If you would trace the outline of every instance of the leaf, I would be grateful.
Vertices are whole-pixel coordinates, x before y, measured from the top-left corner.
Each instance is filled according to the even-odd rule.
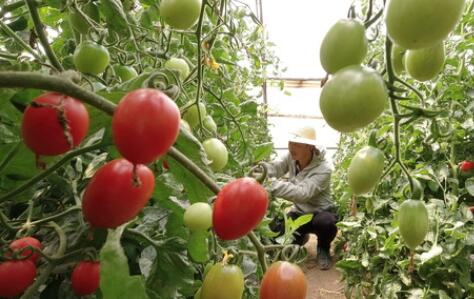
[[[290,229],[292,231],[296,230],[303,225],[311,221],[313,217],[313,214],[305,214],[307,215],[303,215],[294,220],[293,220],[289,218],[287,219],[289,223]]]
[[[256,162],[264,160],[268,158],[269,158],[272,153],[273,149],[273,143],[269,142],[267,143],[265,143],[257,145],[253,153],[254,159],[253,157],[254,162]]]
[[[101,13],[105,16],[108,27],[113,30],[123,34],[127,36],[128,30],[128,24],[126,15],[124,11],[122,3],[118,0],[100,0],[100,9]]]
[[[474,196],[474,177],[470,177],[472,178],[468,178],[465,182],[465,185],[466,189],[471,196]]]
[[[363,268],[362,264],[361,263],[358,259],[353,258],[349,258],[347,259],[338,261],[336,264],[336,267],[343,270],[349,271],[353,270],[357,270]]]
[[[443,251],[442,247],[438,245],[434,245],[430,250],[430,251],[422,253],[420,257],[422,263],[424,263],[429,260],[437,256],[441,255],[441,254]]]
[[[196,231],[191,233],[189,237],[187,246],[188,252],[191,258],[196,262],[200,263],[204,263],[209,260],[208,243],[208,237],[209,233],[206,231]]]

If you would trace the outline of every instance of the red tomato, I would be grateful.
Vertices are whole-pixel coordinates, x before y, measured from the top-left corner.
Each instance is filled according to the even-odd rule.
[[[36,98],[33,102],[39,105],[51,107],[37,107],[33,104],[28,106],[25,111],[22,122],[22,135],[25,143],[32,151],[38,155],[52,156],[62,154],[68,151],[73,147],[79,145],[86,136],[89,126],[89,116],[87,110],[83,104],[76,99],[54,92],[48,92]],[[71,139],[68,143],[68,134]]]
[[[36,275],[36,267],[31,260],[11,260],[0,264],[0,297],[13,297],[18,295],[24,292],[33,282]]]
[[[213,226],[216,233],[222,240],[232,240],[237,239],[245,235],[249,232],[261,221],[265,214],[268,206],[268,195],[266,191],[255,179],[249,178],[240,178],[227,183],[220,191],[215,202],[213,212]]]
[[[284,261],[280,261],[271,265],[266,271],[262,280],[260,291],[260,299],[306,299],[307,283],[304,273],[297,265]]]
[[[464,161],[460,163],[460,170],[463,172],[469,172],[473,170],[474,168],[474,161]]]
[[[75,267],[72,273],[71,277],[72,287],[76,295],[83,296],[91,294],[95,292],[99,288],[100,282],[100,263],[95,261],[80,261]]]
[[[107,228],[114,228],[132,219],[139,213],[149,200],[153,192],[154,186],[154,176],[152,171],[147,167],[143,165],[135,165],[136,178],[139,180],[138,185],[134,180],[134,165],[125,159],[118,159],[110,162],[100,168],[91,180],[86,188],[83,198],[82,205],[83,213],[88,222],[94,227]]]
[[[112,122],[114,142],[119,151],[126,159],[135,164],[146,164],[154,161],[168,151],[175,141],[178,135],[180,127],[180,113],[178,107],[167,95],[160,91],[155,89],[138,89],[127,94],[120,102],[114,114]]]
[[[23,237],[25,238],[18,239],[12,242],[9,246],[11,250],[16,251],[21,251],[21,249],[26,248],[24,247],[30,246],[40,250],[43,248],[41,242],[38,240],[32,237]],[[40,256],[40,254],[36,252],[35,251],[32,255],[32,250],[24,250],[22,253],[23,256],[31,256],[27,259],[35,263]]]
[[[167,161],[168,160],[163,160],[162,165],[165,170],[169,170],[169,165]]]

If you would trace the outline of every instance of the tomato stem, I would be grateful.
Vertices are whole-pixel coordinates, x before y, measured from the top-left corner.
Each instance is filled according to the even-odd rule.
[[[409,264],[408,269],[408,273],[413,273],[414,269],[414,254],[415,254],[413,250],[410,250]]]
[[[266,258],[265,255],[265,251],[264,247],[253,231],[250,231],[248,235],[248,236],[250,240],[253,244],[254,245],[257,252],[259,261],[262,268],[262,272],[265,273],[267,268]]]

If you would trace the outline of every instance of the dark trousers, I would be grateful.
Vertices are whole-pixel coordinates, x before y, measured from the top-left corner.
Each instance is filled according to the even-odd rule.
[[[333,241],[337,233],[337,218],[334,213],[327,211],[318,211],[313,214],[312,220],[298,228],[293,234],[294,238],[293,244],[303,245],[309,240],[309,234],[314,233],[318,239],[318,245],[321,249],[329,251],[331,242]],[[279,233],[279,236],[283,235],[285,231],[284,219],[274,219],[270,225],[271,230]],[[292,211],[287,214],[287,217],[294,220],[303,215],[305,215]]]

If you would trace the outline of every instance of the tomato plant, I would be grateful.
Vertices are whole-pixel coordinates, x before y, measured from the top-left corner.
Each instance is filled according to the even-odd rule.
[[[413,1],[397,0],[389,1],[386,11],[385,20],[387,28],[387,33],[394,42],[407,49],[417,49],[429,47],[444,40],[453,29],[461,16],[465,2],[465,0],[443,1],[439,0],[435,2],[427,0],[417,0]]]
[[[382,77],[374,70],[366,67],[356,66],[349,66],[338,71],[324,86],[321,92],[320,101],[320,108],[324,118],[331,127],[341,132],[351,132],[366,126],[376,119],[383,111],[387,107],[388,97]]]
[[[354,194],[358,195],[369,192],[373,189],[378,182],[382,174],[384,167],[384,156],[382,151],[372,146],[366,146],[358,151],[352,159],[348,169],[347,177],[349,185]]]
[[[210,205],[202,202],[198,202],[193,204],[187,208],[184,214],[184,224],[191,230],[205,230],[209,229],[212,225],[212,209]]]
[[[215,138],[211,138],[204,141],[203,144],[204,149],[208,158],[211,162],[210,167],[215,171],[219,171],[223,169],[226,165],[228,161],[228,152],[226,146],[219,140]]]
[[[23,116],[22,125],[22,135],[25,143],[35,154],[48,156],[61,154],[66,152],[80,144],[85,137],[87,133],[89,125],[89,116],[87,110],[83,104],[77,100],[59,93],[49,92],[34,99],[32,103],[26,109]]]
[[[436,77],[442,70],[444,66],[445,58],[444,43],[439,43],[432,47],[414,50],[408,50],[405,55],[405,62],[404,62],[407,73],[413,78],[419,81],[425,81],[430,80]]]
[[[201,0],[163,0],[160,4],[160,10],[161,16],[165,22],[176,29],[185,30],[193,26],[198,20],[201,9]]]
[[[305,299],[306,297],[308,285],[306,278],[302,270],[296,265],[289,262],[280,261],[271,265],[265,273],[261,282],[260,295],[260,299]]]
[[[409,248],[413,250],[419,245],[423,242],[427,233],[429,228],[429,224],[428,213],[425,205],[423,201],[417,200],[406,200],[401,204],[399,212],[398,218],[400,233],[404,241]]]
[[[110,60],[110,56],[108,50],[103,46],[98,44],[91,41],[86,41],[78,45],[74,53],[73,60],[74,64],[78,71],[89,74],[96,75],[102,73],[106,69],[109,64]]]
[[[83,34],[87,34],[89,30],[90,26],[83,16],[75,9],[70,9],[69,16],[69,21],[74,29],[78,31],[79,33]],[[100,14],[98,6],[91,0],[84,5],[80,8],[82,12],[94,22],[100,22]]]
[[[22,255],[22,256],[26,257],[30,257],[27,259],[31,261],[35,264],[36,262],[40,256],[41,255],[37,252],[32,252],[32,250],[21,250],[24,248],[30,246],[39,250],[43,249],[41,242],[35,238],[31,237],[26,237],[15,240],[11,243],[9,247],[12,251],[22,251]]]
[[[244,291],[244,277],[241,269],[236,265],[232,265],[221,263],[217,263],[211,267],[204,280],[201,291],[200,299],[241,299]]]
[[[114,68],[115,74],[120,78],[121,82],[125,82],[130,80],[138,76],[137,72],[134,68],[130,66],[120,65],[115,65]]]
[[[28,260],[11,260],[0,263],[0,297],[12,297],[17,296],[24,292],[33,282],[35,278],[36,274],[36,268],[32,261]]]
[[[139,89],[129,93],[122,98],[114,114],[112,123],[114,143],[121,154],[128,160],[136,164],[142,164],[151,163],[166,153],[175,141],[179,133],[180,121],[180,113],[176,104],[165,94],[159,90],[151,89]]]
[[[95,174],[87,186],[83,197],[82,206],[84,215],[87,220],[93,227],[106,228],[114,228],[134,218],[142,209],[151,197],[154,187],[154,176],[152,171],[144,165],[135,165],[124,159],[118,159],[110,162],[101,167]]]
[[[71,281],[73,290],[76,295],[80,296],[84,296],[92,294],[99,288],[100,280],[100,263],[96,261],[81,261],[75,266],[71,276]]]
[[[251,178],[240,178],[227,183],[219,192],[213,208],[213,227],[217,235],[224,240],[232,240],[240,238],[250,232],[264,218],[268,205],[268,195],[265,189],[255,180]]]
[[[183,113],[183,119],[193,128],[194,128],[198,125],[200,121],[204,121],[205,118],[207,114],[205,105],[204,104],[200,102],[199,105],[199,112],[198,110],[198,106],[193,103],[189,103],[185,106],[187,106],[187,110]]]
[[[352,19],[343,19],[334,24],[326,34],[322,42],[320,50],[320,60],[323,67],[328,73],[333,74],[339,70],[347,66],[360,64],[366,56],[368,44],[367,37],[366,39],[364,25],[359,21]]]
[[[166,69],[172,70],[178,72],[179,76],[180,79],[183,80],[187,78],[190,72],[190,71],[189,67],[187,63],[184,59],[180,58],[173,57],[166,61],[165,65],[164,65]]]

